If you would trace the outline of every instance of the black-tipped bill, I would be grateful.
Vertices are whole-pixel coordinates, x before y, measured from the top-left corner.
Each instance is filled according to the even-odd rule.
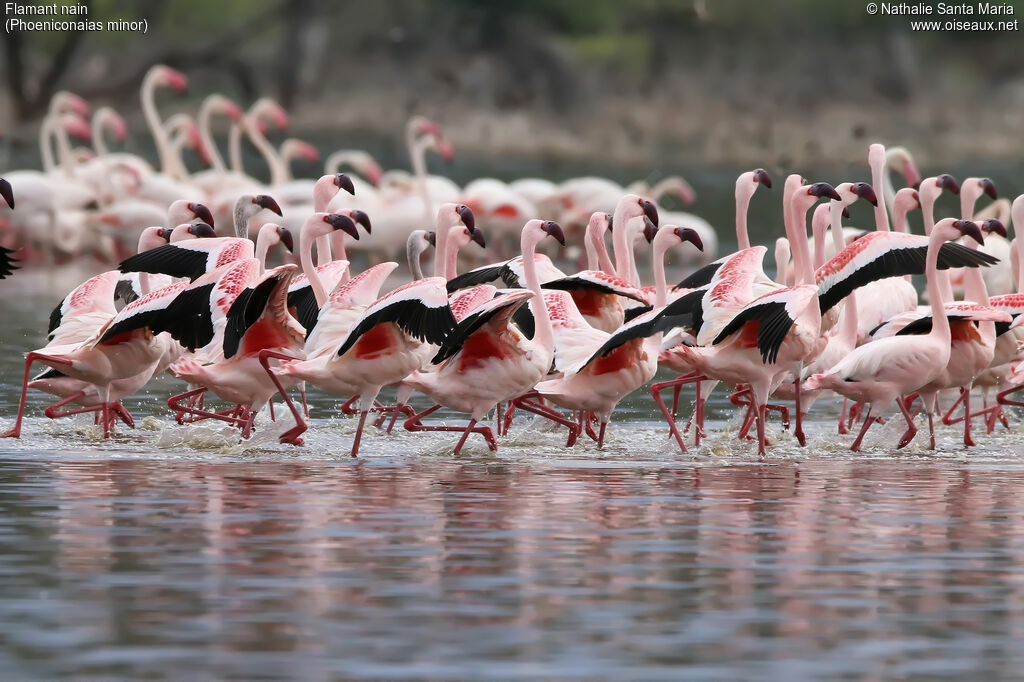
[[[343,189],[351,195],[355,195],[354,185],[352,179],[347,174],[339,173],[334,176],[334,184],[341,189]]]
[[[429,245],[436,248],[436,233],[433,231],[429,231],[425,233],[425,238]]]
[[[644,199],[640,199],[640,204],[646,217],[657,227],[659,223],[658,211],[656,205],[651,201]]]
[[[852,189],[853,193],[873,206],[877,206],[878,202],[876,194],[871,185],[863,182],[853,184]]]
[[[754,181],[770,189],[772,186],[772,182],[770,177],[764,169],[758,168],[753,171],[754,177]]]
[[[644,223],[643,236],[648,243],[652,242],[657,233],[657,226],[645,214],[644,219]]]
[[[368,214],[361,210],[351,210],[351,217],[355,223],[362,225],[368,234],[371,234],[371,222]]]
[[[481,230],[477,229],[472,229],[470,233],[471,240],[476,243],[482,248],[486,248],[486,242],[484,234]]]
[[[937,186],[944,190],[948,191],[954,194],[959,194],[959,186],[956,180],[950,174],[942,174],[937,176],[936,181]]]
[[[835,200],[841,200],[841,198],[834,188],[834,187],[827,183],[821,182],[810,185],[807,194],[821,198],[826,197]]]
[[[323,221],[331,225],[336,230],[340,229],[357,241],[359,237],[355,222],[347,215],[339,213],[333,213],[324,217]]]
[[[981,222],[981,227],[984,232],[990,234],[994,233],[1007,238],[1007,231],[1003,223],[996,219],[988,219]]]
[[[471,230],[475,230],[475,218],[471,210],[468,206],[461,204],[456,209],[464,225]]]
[[[212,238],[216,236],[214,229],[212,226],[204,222],[197,221],[191,224],[188,231],[193,237],[200,238]]]
[[[287,228],[278,226],[278,234],[282,244],[289,252],[294,253],[294,242],[292,233]]]
[[[996,188],[993,182],[988,178],[982,178],[980,181],[983,192],[991,198],[996,200],[998,197]]]
[[[283,216],[283,212],[274,198],[268,195],[258,195],[253,198],[253,202],[263,208],[271,211],[280,216]]]
[[[953,222],[953,227],[959,230],[963,235],[968,236],[975,240],[979,244],[984,244],[984,237],[978,225],[972,221],[968,220],[958,220]]]
[[[562,246],[566,245],[564,233],[560,225],[553,221],[546,221],[541,224],[541,229],[550,236],[556,239]]]
[[[694,229],[683,227],[677,227],[673,231],[679,239],[684,242],[689,242],[695,246],[698,250],[703,251],[703,243],[698,233]]]

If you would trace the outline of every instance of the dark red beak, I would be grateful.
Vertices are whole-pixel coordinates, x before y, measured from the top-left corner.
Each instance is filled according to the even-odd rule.
[[[324,217],[323,221],[331,225],[336,230],[340,229],[357,241],[359,237],[355,222],[347,215],[339,213],[333,213]]]
[[[167,227],[158,229],[158,236],[166,242],[169,242],[172,230],[171,228],[165,228]]]
[[[657,227],[659,223],[658,211],[656,205],[651,201],[644,199],[640,199],[640,204],[646,217]]]
[[[683,227],[677,227],[673,231],[682,242],[689,242],[695,246],[698,250],[703,251],[703,245],[698,233],[694,229]]]
[[[281,242],[289,252],[294,253],[294,241],[291,233],[286,227],[279,227],[278,232]]]
[[[334,184],[341,189],[343,189],[351,195],[355,195],[354,186],[350,177],[346,174],[342,173],[337,173],[334,178]]]
[[[457,211],[463,224],[472,231],[475,230],[475,218],[470,208],[464,204],[457,207]]]
[[[853,185],[852,190],[858,197],[867,201],[873,206],[877,206],[878,204],[877,197],[871,185],[861,182]]]
[[[15,200],[12,186],[6,179],[0,178],[0,193],[9,207],[13,210],[15,207]]]
[[[212,226],[215,225],[214,219],[211,212],[208,207],[200,203],[190,203],[188,205],[188,209],[193,213],[194,217]]]
[[[613,214],[609,213],[604,213],[607,218],[607,223],[609,231],[614,229],[613,217]]]
[[[834,200],[841,200],[841,198],[834,188],[834,187],[827,183],[821,182],[812,184],[808,191],[809,195],[815,196],[820,198],[827,197]]]
[[[772,186],[772,182],[770,177],[764,169],[758,168],[753,171],[754,175],[754,180],[765,187],[770,189]]]
[[[190,227],[188,232],[197,238],[212,238],[216,236],[216,234],[213,227],[206,223],[202,222],[194,222]]]
[[[953,226],[959,230],[963,234],[972,238],[979,244],[984,245],[984,240],[983,235],[978,225],[972,221],[968,220],[958,220],[953,223]]]
[[[950,174],[941,174],[936,179],[939,187],[954,194],[959,194],[959,186],[956,180]]]
[[[980,182],[984,193],[993,199],[998,199],[996,188],[993,182],[988,178],[982,178]]]
[[[436,233],[433,231],[428,231],[426,234],[426,239],[429,245],[436,248]]]
[[[645,214],[644,219],[644,226],[643,235],[647,243],[651,243],[656,235],[657,233],[657,227]]]
[[[1007,235],[1007,231],[1002,222],[996,219],[988,219],[982,222],[981,227],[985,233],[995,233],[1005,238]]]
[[[371,222],[368,214],[361,210],[351,210],[351,216],[354,222],[363,226],[368,234],[371,234]]]
[[[542,229],[550,236],[556,239],[562,246],[566,245],[564,233],[559,224],[553,221],[545,221],[542,225]]]
[[[282,217],[283,215],[282,211],[275,199],[268,195],[258,195],[254,197],[253,202],[263,208],[271,211]]]
[[[481,248],[486,248],[486,242],[484,234],[480,229],[474,229],[470,231],[471,236],[471,240],[478,244]]]

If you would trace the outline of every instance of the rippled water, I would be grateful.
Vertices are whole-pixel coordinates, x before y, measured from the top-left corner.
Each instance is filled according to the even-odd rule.
[[[853,458],[845,449],[851,438],[834,436],[836,404],[823,400],[814,408],[808,449],[775,428],[776,445],[765,460],[735,438],[737,420],[722,397],[714,403],[709,443],[682,456],[669,445],[646,394],[633,397],[612,425],[608,447],[561,448],[563,435],[521,419],[495,456],[474,439],[463,456],[452,457],[450,434],[368,434],[360,460],[347,457],[355,423],[344,417],[318,417],[302,449],[275,443],[276,425],[265,422],[252,442],[240,447],[229,429],[172,425],[162,401],[178,384],[167,379],[130,403],[140,427],[103,442],[88,419],[51,422],[39,417],[44,398],[33,398],[23,440],[0,442],[0,669],[4,680],[32,677],[210,679],[466,678],[819,679],[994,679],[1014,676],[1022,667],[1024,528],[1024,479],[1019,432],[979,436],[980,447],[964,452],[953,429],[942,430],[939,451],[889,449],[899,429],[895,421],[877,431],[866,452]],[[14,413],[21,351],[38,345],[55,295],[30,275],[3,283],[29,294],[0,302],[5,322],[0,421],[6,427]],[[329,415],[333,400],[317,398],[314,412]]]

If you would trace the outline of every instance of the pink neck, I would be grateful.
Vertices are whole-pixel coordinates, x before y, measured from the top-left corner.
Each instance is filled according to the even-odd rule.
[[[533,341],[549,352],[553,352],[553,332],[536,271],[535,254],[537,243],[541,237],[535,229],[531,230],[529,226],[523,232],[521,239],[521,248],[523,256],[524,275],[527,288],[535,293],[534,304],[535,332]]]
[[[877,204],[874,208],[876,231],[890,232],[889,219],[885,202],[885,192],[881,190],[885,186],[883,182],[883,168],[885,164],[884,155],[880,157],[880,162],[874,162],[871,164],[872,186],[878,190]]]
[[[736,214],[735,218],[738,249],[741,250],[749,248],[750,244],[747,223],[749,204],[751,200],[753,192],[738,187],[736,195]]]
[[[313,240],[310,235],[309,222],[300,233],[300,262],[303,272],[309,281],[314,293],[318,307],[322,308],[327,299],[327,293],[312,260],[312,246]],[[314,222],[317,218],[314,215],[310,220]]]
[[[812,232],[814,240],[814,247],[813,268],[816,270],[824,264],[825,260],[825,233],[829,219],[829,214],[830,210],[828,204],[821,204],[816,207],[812,217]]]
[[[926,267],[925,272],[933,323],[930,335],[945,342],[946,344],[950,343],[950,328],[945,313],[943,296],[940,285],[937,268],[937,260],[938,252],[945,240],[941,237],[939,233],[935,232],[930,237],[926,260]]]

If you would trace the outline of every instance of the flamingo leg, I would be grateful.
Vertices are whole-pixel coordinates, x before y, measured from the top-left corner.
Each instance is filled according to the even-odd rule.
[[[351,451],[351,457],[355,458],[358,456],[358,452],[365,423],[368,413],[368,411],[361,411],[357,428]]]
[[[44,411],[45,416],[51,419],[55,419],[87,412],[97,412],[100,406],[78,408],[61,412],[60,408],[79,399],[85,395],[85,391],[82,390],[49,406]]]
[[[299,390],[300,394],[304,417],[308,419],[309,417],[309,409],[307,401],[306,388],[306,382],[301,382],[299,386]]]
[[[971,390],[970,386],[961,387],[961,394],[963,398],[964,408],[964,441],[965,447],[971,447],[976,445],[971,434],[971,423],[972,415],[970,410],[971,398],[970,396]]]
[[[406,430],[415,432],[420,431],[463,432],[456,450],[456,454],[469,433],[477,433],[483,436],[490,450],[497,451],[497,443],[492,430],[488,427],[476,427],[476,420],[472,420],[468,426],[460,427],[441,425],[422,425],[422,419],[440,408],[440,405],[436,405],[406,419],[403,426]]]
[[[839,417],[837,433],[840,435],[845,435],[848,431],[845,422],[848,406],[848,399],[844,397],[840,415]]]
[[[598,440],[598,448],[601,449],[603,448],[604,439],[607,425],[607,421],[601,421],[600,426]]]
[[[64,365],[72,365],[72,361],[55,357],[40,353],[31,352],[26,355],[25,369],[17,416],[14,426],[10,429],[2,434],[2,437],[9,437],[20,438],[24,412],[26,403],[27,393],[27,386],[29,382],[32,363],[37,360],[44,360]]]
[[[806,446],[806,438],[802,426],[802,409],[801,382],[798,374],[795,381],[795,417],[794,434],[800,446]]]
[[[571,420],[566,418],[555,410],[546,406],[540,404],[525,397],[521,397],[510,402],[510,408],[517,407],[523,410],[546,418],[568,428],[570,434],[565,447],[570,447],[574,445],[580,433],[578,424]],[[507,434],[507,427],[504,432]]]
[[[675,410],[676,406],[674,403],[672,413],[669,412],[660,394],[660,389],[663,384],[653,384],[651,387],[651,393],[654,400],[661,411],[669,426],[670,436],[675,437],[678,445],[683,453],[688,452],[676,425],[675,420]]]
[[[680,384],[676,384],[673,389],[673,402],[671,415],[673,420],[677,417],[678,411],[678,406],[682,385]],[[697,381],[698,385],[699,385],[699,380]]]
[[[851,451],[855,452],[859,451],[864,437],[872,424],[876,421],[876,417],[872,416],[869,409],[868,414],[864,417],[862,425],[857,437],[851,446]]]
[[[213,419],[225,422],[238,427],[244,426],[243,420],[238,417],[239,405],[232,409],[219,412],[206,411],[197,407],[191,407],[188,403],[181,405],[182,400],[194,403],[195,396],[206,391],[204,386],[169,398],[167,402],[168,407],[178,413],[177,419],[178,423],[192,423],[205,419]],[[184,415],[194,415],[188,418]]]
[[[269,363],[270,359],[295,360],[295,357],[276,351],[265,349],[260,351],[258,358],[261,365],[283,398],[295,421],[296,425],[279,436],[279,441],[283,443],[289,443],[300,446],[304,440],[299,436],[307,430],[307,423],[282,385],[279,378],[271,369]]]
[[[759,456],[766,456],[766,429],[767,405],[758,405],[752,392],[752,404],[756,406],[756,421],[758,437],[758,444]]]
[[[899,450],[910,443],[915,436],[918,430],[907,405],[901,400],[897,399],[897,403],[908,425],[908,428],[901,438],[897,447]]]

